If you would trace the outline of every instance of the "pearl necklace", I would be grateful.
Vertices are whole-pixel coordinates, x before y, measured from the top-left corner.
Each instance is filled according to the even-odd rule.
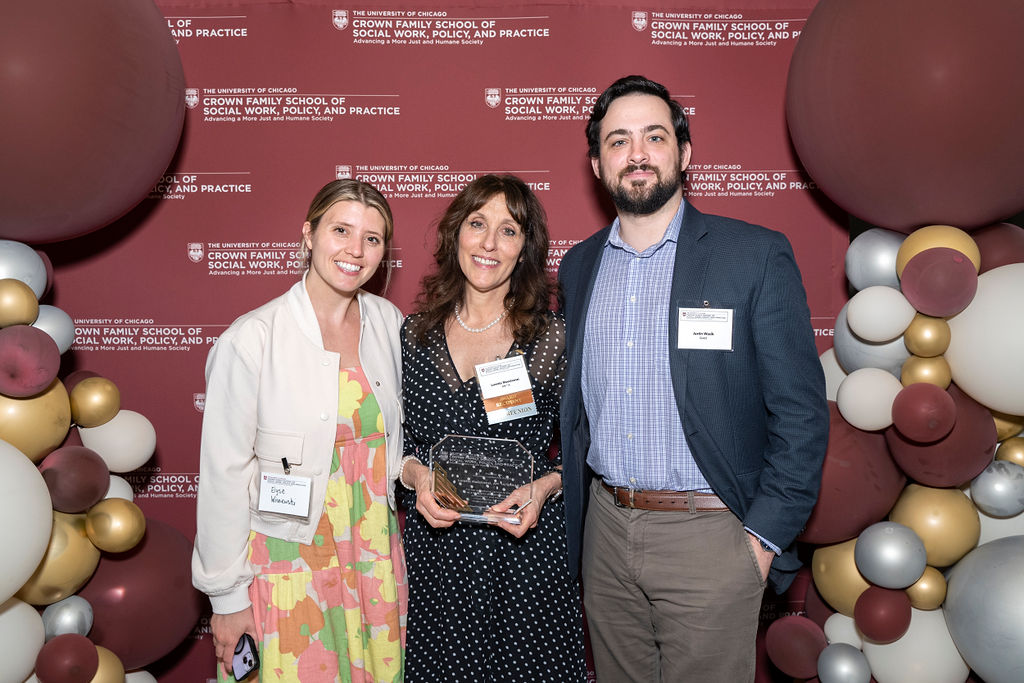
[[[502,320],[508,313],[507,309],[502,311],[502,312],[498,317],[488,324],[479,328],[473,328],[468,326],[460,317],[459,304],[455,302],[454,311],[456,320],[461,327],[465,330],[472,333],[481,333],[487,330]]]

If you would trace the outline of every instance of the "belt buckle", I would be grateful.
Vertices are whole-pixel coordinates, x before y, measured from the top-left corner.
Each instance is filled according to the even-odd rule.
[[[621,488],[622,487],[614,486],[612,487],[613,501],[616,507],[625,509],[633,507],[633,490],[629,488],[629,504],[627,505],[621,502],[618,493]]]

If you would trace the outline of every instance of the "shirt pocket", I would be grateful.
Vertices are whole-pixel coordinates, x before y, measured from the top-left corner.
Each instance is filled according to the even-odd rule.
[[[259,461],[261,471],[284,471],[284,460],[287,460],[288,466],[301,466],[303,462],[303,452],[304,434],[295,432],[273,431],[258,427],[254,445],[254,451]]]

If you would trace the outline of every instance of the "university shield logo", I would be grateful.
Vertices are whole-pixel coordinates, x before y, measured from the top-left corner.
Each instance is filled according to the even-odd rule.
[[[189,260],[195,263],[201,262],[204,256],[204,244],[200,242],[190,242],[187,246],[187,252]]]
[[[501,102],[501,88],[485,88],[484,97],[485,95],[485,103],[492,108],[496,108]]]
[[[335,28],[340,31],[345,29],[349,23],[348,10],[333,10],[332,15],[332,22]]]
[[[205,393],[193,393],[193,404],[195,409],[199,412],[204,412],[205,406]]]
[[[185,104],[189,109],[193,109],[199,104],[199,94],[197,88],[185,88]]]
[[[647,12],[643,11],[632,11],[632,26],[637,31],[643,31],[647,26]]]
[[[351,165],[336,165],[336,179],[341,180],[348,179],[352,179],[352,169]]]

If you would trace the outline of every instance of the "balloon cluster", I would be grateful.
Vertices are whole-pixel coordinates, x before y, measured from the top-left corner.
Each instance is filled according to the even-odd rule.
[[[1024,230],[1013,224],[995,222],[1024,209],[1018,178],[1023,169],[1024,134],[1007,113],[1003,89],[1016,78],[1005,54],[993,50],[993,41],[1024,20],[1024,5],[1006,0],[977,5],[906,0],[896,8],[879,0],[822,0],[811,14],[794,54],[787,87],[787,115],[794,146],[819,188],[850,213],[877,226],[854,237],[846,254],[846,275],[855,293],[836,317],[833,348],[821,355],[830,402],[831,428],[819,499],[800,541],[813,547],[805,615],[789,615],[770,624],[765,641],[769,659],[787,675],[833,683],[903,682],[964,683],[973,672],[989,683],[1024,681],[1024,587],[1018,576],[1024,560],[1024,320],[1011,306],[1024,289]],[[980,29],[964,40],[947,40],[967,22]],[[1024,104],[1024,90],[1013,88],[1013,104]]]
[[[102,683],[125,680],[125,669],[141,668],[168,653],[188,634],[199,615],[199,603],[190,584],[190,543],[179,531],[143,515],[126,480],[112,473],[132,472],[153,455],[157,441],[153,426],[143,415],[121,408],[119,391],[113,382],[91,371],[77,371],[59,380],[60,356],[70,348],[74,338],[73,320],[61,309],[38,303],[53,275],[46,256],[19,242],[0,240],[0,468],[0,513],[7,522],[0,530],[0,633],[0,657],[4,662],[4,680],[23,681],[33,673],[40,683],[75,681]]]

